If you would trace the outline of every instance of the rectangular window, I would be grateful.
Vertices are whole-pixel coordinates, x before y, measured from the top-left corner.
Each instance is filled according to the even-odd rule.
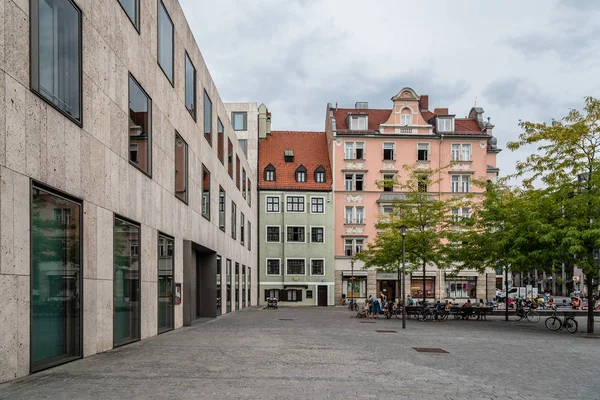
[[[461,178],[461,188],[463,193],[467,193],[470,192],[470,176],[466,175],[462,175]]]
[[[345,239],[345,255],[348,256],[352,256],[356,253],[358,253],[362,252],[363,247],[364,243],[364,239]]]
[[[354,142],[346,142],[345,145],[345,159],[354,159]]]
[[[400,124],[403,126],[408,126],[412,125],[412,115],[410,114],[401,114],[400,120]]]
[[[226,224],[225,220],[226,214],[226,194],[223,188],[220,185],[219,190],[219,227],[224,233],[226,230]]]
[[[231,235],[233,239],[236,239],[237,233],[237,220],[236,222],[237,210],[236,205],[232,200],[231,205]]]
[[[454,131],[453,122],[453,118],[439,118],[438,116],[437,121],[437,128],[438,132],[452,132]]]
[[[174,29],[172,21],[162,1],[158,1],[158,61],[159,65],[171,84],[174,85],[174,59],[173,55],[174,41]]]
[[[160,234],[158,236],[158,332],[161,333],[174,329],[174,304],[173,300],[174,294],[174,239]]]
[[[30,293],[31,305],[27,304],[31,312],[26,318],[31,324],[30,333],[31,346],[30,350],[31,370],[35,371],[45,368],[62,360],[66,361],[81,356],[83,339],[82,330],[83,309],[82,292],[83,275],[82,248],[82,204],[34,186],[31,189],[31,254],[31,288]],[[10,281],[16,291],[16,278]],[[9,289],[9,285],[5,285],[3,290]],[[17,201],[26,201],[23,197]],[[22,307],[20,313],[26,312]]]
[[[151,128],[151,99],[131,75],[129,77],[129,129],[130,163],[148,175],[151,175],[151,157],[152,153],[151,148],[152,141]]]
[[[356,223],[357,224],[364,224],[364,207],[360,206],[362,207],[355,207]]]
[[[216,311],[218,316],[222,314],[222,257],[217,254],[217,260],[216,283]]]
[[[355,174],[355,190],[358,191],[362,191],[364,190],[363,183],[363,174]]]
[[[243,152],[247,159],[248,156],[247,149],[247,144],[248,140],[246,139],[238,139],[239,145]]]
[[[471,157],[471,145],[469,144],[462,144],[462,154],[461,152],[462,161],[470,161]]]
[[[417,178],[417,188],[418,192],[424,193],[428,191],[428,176],[426,175],[419,175]]]
[[[287,262],[287,274],[290,275],[304,275],[305,273],[305,260],[303,259],[288,259]]]
[[[247,202],[250,207],[251,205],[251,182],[248,178],[247,183]]]
[[[242,197],[245,198],[246,198],[246,185],[247,177],[246,173],[245,168],[242,168]]]
[[[383,191],[388,192],[392,192],[393,190],[394,185],[395,181],[395,175],[393,174],[384,174],[383,177]]]
[[[240,160],[238,156],[236,154],[236,185],[239,190],[240,188],[240,176],[241,172],[240,167]]]
[[[228,259],[226,261],[226,296],[227,294],[226,301],[226,311],[227,313],[231,312],[231,281],[232,265],[232,261]]]
[[[305,227],[291,226],[287,228],[287,242],[305,242]]]
[[[175,140],[175,196],[187,204],[188,200],[188,193],[187,189],[188,183],[188,145],[176,131]]]
[[[279,206],[279,198],[277,197],[267,197],[266,200],[266,211],[269,212],[278,212],[280,211]]]
[[[345,223],[348,224],[352,224],[353,222],[353,207],[349,206],[346,206],[345,209]]]
[[[269,275],[280,275],[280,260],[278,259],[267,259],[266,262],[266,274]]]
[[[266,236],[267,235],[266,241],[269,242],[280,242],[280,227],[278,226],[267,226]]]
[[[243,213],[240,213],[240,244],[243,246],[245,243],[245,217]]]
[[[364,157],[364,143],[362,142],[356,142],[355,145],[355,158],[358,159],[363,159]]]
[[[139,0],[119,0],[119,2],[128,17],[133,24],[136,30],[139,32]]]
[[[324,213],[324,198],[318,197],[315,197],[311,198],[311,213]]]
[[[218,157],[222,164],[224,165],[224,128],[220,119],[219,117],[217,120],[218,147]]]
[[[312,299],[313,297],[313,291],[311,290],[306,290],[306,299]]]
[[[306,183],[306,172],[304,171],[296,171],[296,181],[300,183]]]
[[[393,213],[393,206],[383,206],[383,214],[388,215]]]
[[[247,129],[247,112],[232,112],[232,119],[233,129],[236,131],[246,131]]]
[[[203,164],[202,168],[203,172],[202,181],[203,182],[202,187],[202,216],[209,220],[210,220],[210,173],[207,168]]]
[[[205,90],[204,95],[204,135],[210,146],[212,146],[212,102]]]
[[[451,147],[451,155],[452,161],[460,161],[460,151],[461,145],[459,144],[452,144]]]
[[[31,88],[47,102],[71,119],[82,124],[82,83],[81,26],[81,10],[70,0],[32,0],[30,20],[31,28]]]
[[[304,197],[300,196],[288,196],[286,199],[287,206],[286,210],[288,211],[286,212],[303,212],[305,211],[304,204]]]
[[[315,172],[315,182],[318,183],[325,183],[325,172],[320,171],[316,171],[318,172]]]
[[[322,259],[311,259],[311,275],[324,275],[324,262],[326,262]]]
[[[465,218],[469,218],[471,215],[471,209],[467,207],[463,207],[461,208],[452,208],[451,213],[452,211],[452,218],[453,222],[458,223],[461,219]]]
[[[451,178],[451,191],[455,193],[459,192],[459,184],[460,176],[458,175],[452,175]]]
[[[324,243],[324,228],[322,227],[311,227],[311,243]]]
[[[362,174],[345,174],[345,187],[346,191],[363,191],[364,189],[363,183],[364,181],[364,175]]]
[[[447,298],[454,298],[461,299],[476,298],[477,277],[465,277],[452,280],[446,280],[446,290]]]
[[[429,160],[429,144],[425,143],[418,143],[418,149],[417,147],[418,155],[418,161],[425,161]]]
[[[251,250],[252,248],[251,243],[252,245],[252,226],[250,221],[248,221],[248,250]]]
[[[140,259],[137,245],[140,241],[140,227],[115,217],[114,222],[113,245],[114,257],[113,294],[113,341],[115,346],[139,340],[140,336]],[[136,250],[132,251],[134,246]]]
[[[346,142],[345,145],[345,158],[348,159],[363,159],[364,157],[364,143],[362,142]]]
[[[194,120],[196,120],[196,70],[189,56],[186,51],[185,58],[185,101],[186,107],[189,112]]]
[[[233,145],[230,139],[228,139],[228,172],[231,179],[233,179]]]
[[[352,174],[345,174],[345,190],[348,191],[352,191],[353,189],[353,181],[354,175]]]
[[[363,130],[361,131],[367,130],[367,117],[366,115],[364,116],[351,116],[351,129],[354,130]]]
[[[240,278],[239,271],[239,263],[235,262],[235,272],[234,276],[235,286],[235,310],[239,309],[239,297],[240,299],[239,284]]]
[[[383,160],[394,160],[395,147],[395,143],[383,143]]]

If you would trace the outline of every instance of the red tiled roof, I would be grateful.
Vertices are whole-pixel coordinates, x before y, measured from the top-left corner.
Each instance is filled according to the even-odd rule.
[[[303,190],[331,190],[332,180],[332,173],[330,165],[326,136],[324,132],[272,131],[268,138],[259,140],[259,167],[258,176],[260,189]],[[264,170],[270,163],[276,168],[276,182],[265,182],[264,177]],[[295,171],[301,164],[307,169],[307,183],[298,183],[295,179]],[[321,166],[326,169],[326,183],[315,183],[315,169]],[[294,161],[286,163],[284,157],[284,150],[292,150],[294,154]]]
[[[455,131],[458,132],[476,132],[481,133],[481,129],[480,129],[479,125],[475,119],[457,119],[456,117],[455,122]]]
[[[368,130],[379,130],[379,125],[385,123],[390,117],[392,110],[390,109],[346,109],[338,108],[333,111],[336,122],[336,130],[344,130],[349,129],[347,122],[347,118],[348,114],[368,114]]]

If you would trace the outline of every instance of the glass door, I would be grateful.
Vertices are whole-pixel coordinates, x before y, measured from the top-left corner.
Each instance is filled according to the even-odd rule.
[[[174,239],[160,234],[158,236],[158,333],[162,333],[174,329],[174,304],[173,300],[174,282]]]

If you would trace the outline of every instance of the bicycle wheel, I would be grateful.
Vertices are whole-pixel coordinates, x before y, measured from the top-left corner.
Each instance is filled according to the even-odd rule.
[[[538,312],[534,310],[530,310],[526,315],[526,318],[531,322],[535,323],[539,322],[540,318],[540,316]]]
[[[514,320],[517,321],[521,321],[519,320],[523,319],[524,316],[525,315],[519,312],[516,312],[514,315]]]
[[[562,324],[559,318],[558,318],[554,316],[550,317],[545,320],[545,324],[546,328],[552,331],[557,331],[561,329]]]
[[[578,329],[578,325],[576,320],[572,318],[566,318],[564,324],[566,330],[571,333],[576,333]]]
[[[419,320],[423,322],[427,320],[428,316],[428,313],[425,311],[421,311],[418,316]]]
[[[439,314],[439,319],[440,317],[441,321],[445,321],[448,317],[448,313],[447,312],[443,312]]]
[[[354,302],[353,306],[354,310],[354,311],[358,311],[359,307],[358,308],[358,303]]]

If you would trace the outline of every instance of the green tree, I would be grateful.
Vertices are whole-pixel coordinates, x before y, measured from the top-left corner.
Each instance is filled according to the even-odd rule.
[[[402,256],[402,240],[401,231],[402,227],[406,227],[405,248],[405,254],[408,267],[412,270],[421,267],[423,271],[423,300],[426,301],[425,282],[425,274],[427,265],[432,265],[441,269],[447,267],[447,234],[452,228],[451,209],[459,204],[459,199],[443,199],[435,193],[428,192],[428,188],[439,182],[440,169],[423,169],[416,165],[404,167],[407,176],[405,180],[387,180],[376,182],[381,187],[393,187],[398,195],[393,201],[393,210],[390,214],[382,215],[376,225],[378,233],[375,239],[369,243],[364,251],[354,257],[365,262],[365,268],[374,267],[388,271],[398,267]]]
[[[574,264],[583,269],[587,279],[588,304],[590,305],[588,315],[588,334],[594,331],[593,305],[594,279],[598,277],[598,267],[593,257],[593,251],[600,247],[600,101],[591,97],[586,97],[583,111],[571,110],[565,118],[547,123],[521,122],[520,126],[524,131],[517,141],[508,143],[508,149],[515,150],[531,145],[537,145],[537,151],[516,164],[517,171],[515,176],[522,177],[525,188],[531,191],[534,183],[541,182],[544,186],[543,194],[547,200],[546,205],[553,208],[555,215],[561,215],[555,221],[555,225],[548,230],[548,234],[555,238],[558,249],[555,253],[558,257],[557,261]]]

